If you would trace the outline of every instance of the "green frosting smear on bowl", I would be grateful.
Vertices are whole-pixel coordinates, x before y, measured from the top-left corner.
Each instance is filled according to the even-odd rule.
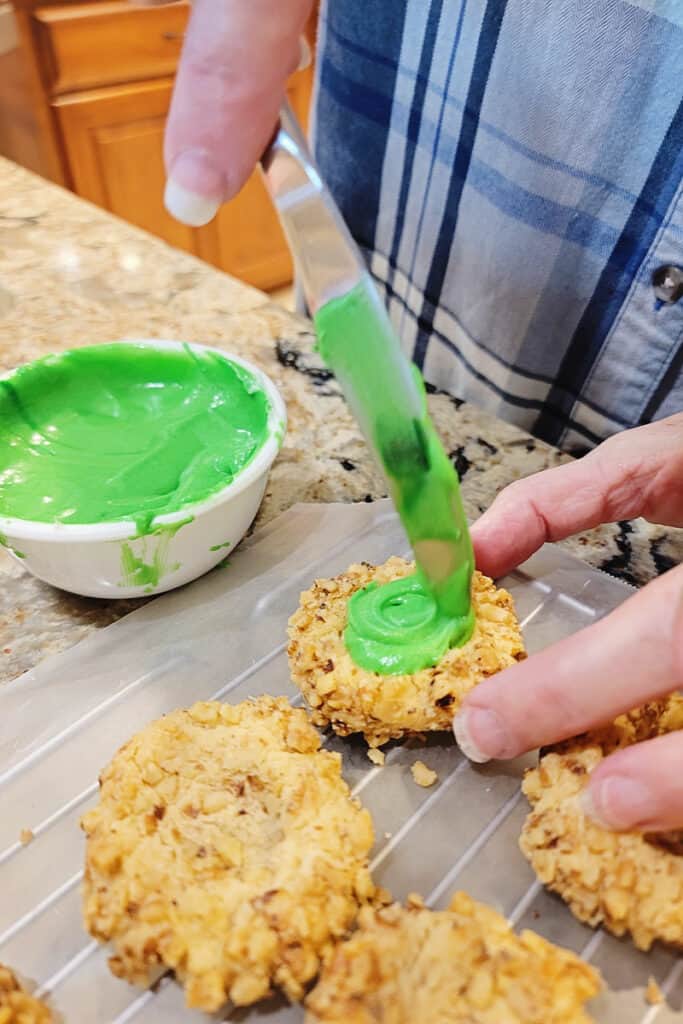
[[[175,512],[207,498],[226,486],[246,467],[268,438],[269,401],[259,382],[247,370],[219,354],[189,348],[156,348],[127,342],[76,349],[28,364],[0,382],[0,516],[50,523],[81,524],[134,520],[139,533],[149,533],[157,516]]]

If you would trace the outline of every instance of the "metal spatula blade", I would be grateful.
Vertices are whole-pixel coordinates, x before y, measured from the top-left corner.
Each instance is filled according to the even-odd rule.
[[[471,543],[459,493],[458,480],[429,419],[421,377],[405,355],[361,255],[317,167],[293,112],[287,105],[282,109],[280,127],[262,159],[265,180],[279,215],[295,264],[297,277],[318,331],[320,353],[332,370],[384,475],[419,564],[443,608],[460,615],[469,613],[469,589],[473,563]]]

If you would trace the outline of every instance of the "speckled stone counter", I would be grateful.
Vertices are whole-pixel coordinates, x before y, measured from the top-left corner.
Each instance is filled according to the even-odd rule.
[[[310,325],[270,303],[267,297],[5,161],[0,158],[0,372],[54,350],[122,338],[165,337],[216,345],[255,361],[277,383],[288,405],[289,429],[284,448],[272,472],[256,526],[298,501],[369,501],[383,495],[384,488],[334,381],[314,353]],[[107,625],[141,603],[133,601],[108,602],[80,598],[60,592],[34,579],[0,548],[0,681],[11,679],[50,654],[76,643],[92,630]],[[429,400],[434,420],[460,473],[468,516],[476,518],[508,482],[561,462],[562,455],[524,433],[448,395],[432,394]],[[683,531],[666,530],[638,521],[594,530],[564,543],[589,563],[639,585],[683,557]]]

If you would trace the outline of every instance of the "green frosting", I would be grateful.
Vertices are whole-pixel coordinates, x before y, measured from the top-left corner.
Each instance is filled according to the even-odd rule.
[[[0,533],[0,545],[6,548],[11,552],[18,558],[23,559],[27,556],[22,552],[11,546],[6,536],[2,533]]]
[[[257,381],[247,370],[216,353],[121,343],[76,349],[28,364],[0,383],[0,515],[50,523],[80,524],[133,520],[140,535],[152,532],[157,516],[173,513],[211,496],[232,481],[262,447],[268,435],[269,400]],[[142,569],[131,550],[122,575],[152,584],[157,567]]]
[[[138,535],[131,539],[132,543],[123,542],[121,546],[121,571],[122,577],[119,585],[123,587],[143,586],[147,592],[151,592],[157,587],[164,576],[180,568],[180,563],[170,564],[168,558],[171,539],[185,526],[194,521],[193,515],[174,523],[158,525],[150,530],[150,535]],[[138,551],[132,546],[135,542]],[[148,542],[151,549],[148,554]]]
[[[474,560],[469,532],[460,497],[458,477],[429,419],[421,376],[414,367],[421,395],[418,416],[402,407],[396,396],[406,394],[407,386],[394,352],[396,341],[388,316],[365,279],[350,292],[321,306],[315,317],[320,353],[343,385],[357,398],[357,413],[382,463],[394,500],[419,566],[426,574],[413,578],[414,590],[401,580],[359,593],[349,603],[349,626],[346,632],[347,649],[357,664],[382,674],[412,672],[436,663],[449,647],[465,643],[474,627],[470,596]]]
[[[420,572],[382,585],[372,583],[354,594],[348,602],[348,621],[344,636],[347,649],[358,666],[383,674],[410,674],[437,663],[450,648],[464,642],[472,634],[474,618],[471,609],[464,617],[454,617],[442,612]]]

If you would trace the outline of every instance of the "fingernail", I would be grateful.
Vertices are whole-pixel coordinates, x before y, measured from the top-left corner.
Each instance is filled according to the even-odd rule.
[[[476,708],[471,708],[463,711],[456,715],[453,721],[453,730],[457,744],[463,753],[473,762],[484,763],[493,758],[505,757],[509,739],[500,718],[494,711]]]
[[[311,48],[305,36],[300,36],[300,56],[299,63],[297,67],[298,72],[304,70],[309,67],[312,62],[312,53]]]
[[[596,823],[610,830],[622,830],[633,829],[645,824],[652,817],[653,805],[652,796],[648,788],[641,782],[627,777],[615,775],[591,783],[581,794],[580,801],[583,812]]]
[[[193,149],[181,153],[173,163],[166,186],[164,200],[167,211],[180,222],[196,228],[205,225],[214,217],[222,202],[225,192],[223,175],[216,169],[206,151],[199,149]]]

